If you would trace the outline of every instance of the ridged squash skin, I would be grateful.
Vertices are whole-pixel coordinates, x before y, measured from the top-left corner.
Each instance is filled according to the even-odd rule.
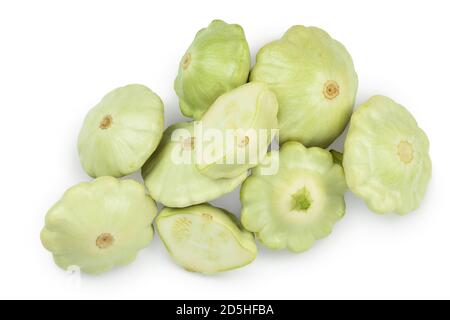
[[[178,74],[174,83],[174,88],[179,98],[180,109],[185,116],[198,120],[217,98],[224,93],[247,82],[250,69],[250,54],[248,44],[242,27],[236,24],[228,24],[220,20],[213,20],[208,27],[200,30],[180,61]]]
[[[266,45],[258,52],[255,65],[250,76],[250,80],[266,82],[272,90],[276,93],[280,108],[278,117],[280,130],[280,142],[297,141],[308,147],[315,146],[326,148],[342,133],[351,116],[357,90],[358,80],[351,57],[343,45],[329,36],[325,31],[315,27],[293,26],[281,38]]]
[[[78,140],[78,151],[82,167],[92,177],[108,176],[121,177],[128,175],[140,169],[156,148],[162,136],[164,125],[164,107],[160,98],[146,86],[134,84],[112,90],[95,107],[90,110],[85,119]]]
[[[181,122],[171,126],[165,130],[161,143],[158,148],[142,169],[142,176],[151,196],[157,201],[169,207],[185,207],[213,200],[221,196],[234,190],[244,181],[247,176],[246,172],[232,179],[212,179],[200,173],[197,168],[195,162],[195,153],[196,141],[194,137],[194,123]],[[187,137],[180,140],[176,138],[172,139],[172,135],[178,130],[185,130]]]
[[[222,209],[214,207],[208,204],[202,204],[190,207],[178,209],[164,208],[156,220],[156,224],[159,235],[174,260],[186,270],[206,274],[213,274],[242,267],[252,262],[256,258],[257,249],[253,235],[243,229],[236,218],[230,213]]]
[[[330,234],[335,223],[342,218],[345,212],[344,195],[347,189],[343,170],[341,166],[333,162],[332,155],[327,151],[316,147],[308,148],[297,142],[288,142],[282,145],[280,151],[271,151],[263,163],[252,170],[252,174],[244,183],[241,189],[241,201],[242,205],[241,222],[248,231],[255,232],[258,239],[266,246],[273,249],[282,249],[287,248],[293,252],[303,252],[312,247],[316,240],[324,238]],[[273,166],[275,161],[279,169],[277,173],[272,175],[265,175],[264,167]]]
[[[202,139],[203,152],[201,158],[197,158],[197,167],[201,173],[215,179],[236,177],[244,173],[261,162],[267,153],[268,147],[277,133],[278,125],[277,117],[278,111],[278,103],[275,95],[264,82],[251,82],[234,89],[219,97],[203,116],[200,122],[205,133],[211,130],[218,130],[226,143],[221,143],[214,140]],[[243,161],[236,161],[241,152],[244,156]],[[228,135],[231,131],[234,135]]]
[[[429,154],[429,142],[426,135],[409,111],[388,97],[382,96],[374,96],[356,110],[351,120],[347,138],[345,142],[343,163],[349,188],[357,195],[364,199],[368,207],[373,211],[380,214],[391,213],[406,214],[418,208],[426,192],[427,186],[431,176],[432,166]]]
[[[142,185],[132,180],[119,180],[112,177],[102,177],[88,183],[80,183],[66,191],[62,198],[48,211],[45,220],[45,225],[41,233],[41,240],[44,247],[52,253],[55,262],[60,268],[67,269],[72,266],[76,266],[86,273],[96,274],[108,271],[115,266],[120,266],[128,264],[135,260],[138,251],[146,247],[151,241],[153,237],[153,231],[152,222],[157,213],[157,209],[153,200],[146,194],[145,189]]]

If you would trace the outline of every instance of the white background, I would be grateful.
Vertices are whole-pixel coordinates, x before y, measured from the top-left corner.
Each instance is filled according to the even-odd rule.
[[[0,298],[121,298],[178,299],[217,298],[249,299],[378,298],[450,298],[450,142],[450,10],[448,1],[280,1],[129,1],[15,1],[0,2],[0,151]],[[90,179],[80,167],[76,150],[76,138],[86,112],[109,90],[130,83],[143,83],[160,95],[166,105],[166,126],[182,119],[172,86],[179,60],[198,30],[216,18],[243,25],[253,56],[262,45],[281,36],[292,24],[321,26],[346,46],[353,58],[360,81],[358,104],[375,94],[388,95],[409,108],[430,138],[433,164],[433,179],[420,209],[403,218],[395,215],[379,216],[369,212],[362,201],[347,193],[347,216],[336,225],[333,234],[306,253],[298,255],[283,251],[275,252],[262,248],[255,262],[242,269],[211,277],[186,272],[173,263],[158,238],[139,255],[135,263],[100,276],[82,276],[79,286],[54,265],[50,255],[41,245],[39,237],[46,211],[71,185]],[[213,203],[238,213],[240,206],[237,191]]]

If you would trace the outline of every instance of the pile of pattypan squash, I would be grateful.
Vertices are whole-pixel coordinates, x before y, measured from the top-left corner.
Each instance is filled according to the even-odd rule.
[[[87,114],[78,138],[78,152],[82,168],[95,180],[78,184],[66,191],[47,213],[41,236],[42,245],[53,254],[55,264],[64,269],[75,266],[87,273],[102,273],[114,267],[129,264],[152,240],[155,226],[160,238],[175,262],[189,271],[211,274],[243,267],[257,257],[257,241],[268,248],[304,252],[331,233],[333,226],[345,215],[344,195],[348,189],[363,199],[369,208],[376,213],[406,214],[418,208],[425,194],[432,173],[428,138],[409,111],[388,97],[374,96],[353,111],[358,85],[358,78],[350,55],[344,46],[321,29],[315,27],[293,26],[280,38],[260,48],[252,68],[249,46],[241,26],[214,19],[209,26],[199,31],[181,59],[174,85],[182,114],[193,119],[164,128],[164,105],[159,96],[144,85],[132,84],[110,91]],[[241,217],[207,203],[241,186]],[[327,149],[349,125],[343,152]],[[141,169],[144,184],[122,178]],[[155,201],[165,206],[159,214]],[[274,147],[274,139],[278,140],[279,148]]]

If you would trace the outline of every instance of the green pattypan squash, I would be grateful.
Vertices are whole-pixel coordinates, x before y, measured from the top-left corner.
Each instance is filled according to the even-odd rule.
[[[242,267],[252,262],[256,258],[257,249],[253,235],[242,228],[237,220],[231,213],[207,204],[203,204],[181,209],[164,208],[156,220],[156,224],[159,235],[174,260],[188,271],[212,274]]]
[[[41,240],[45,248],[51,252],[57,265],[65,270],[74,265],[87,273],[99,273],[107,271],[115,266],[130,264],[135,258],[139,250],[145,247],[151,242],[153,235],[152,222],[157,212],[156,204],[145,192],[145,188],[140,184],[132,180],[118,180],[112,177],[101,177],[90,183],[80,183],[69,189],[63,196],[48,212],[45,219],[45,226],[41,233]]]
[[[121,177],[132,173],[140,169],[156,148],[161,138],[164,125],[164,109],[162,101],[158,96],[145,86],[135,84],[116,89],[107,94],[87,115],[78,138],[78,150],[81,163],[85,171],[92,177],[107,176]]]
[[[241,219],[243,226],[248,230],[256,233],[258,239],[266,246],[273,249],[280,249],[287,248],[294,252],[302,252],[308,250],[316,241],[329,235],[335,222],[343,217],[345,210],[344,195],[346,191],[346,186],[344,174],[342,167],[334,162],[331,154],[327,151],[316,147],[308,148],[297,142],[288,142],[282,145],[280,151],[271,151],[261,165],[252,170],[252,174],[244,183],[241,189],[241,200],[242,204]],[[279,168],[270,174],[264,169],[268,167]]]
[[[186,123],[182,122],[174,125],[165,130],[162,140],[158,148],[142,169],[142,176],[151,196],[157,201],[169,207],[185,207],[213,200],[236,189],[247,177],[247,173],[245,172],[234,178],[228,179],[213,179],[200,173],[195,164],[195,150],[197,142],[194,136],[194,123]]]
[[[369,208],[376,213],[387,213],[394,212],[402,215],[414,210],[418,207],[425,194],[431,175],[432,166],[429,154],[429,141],[423,130],[419,128],[415,119],[406,109],[389,98],[382,96],[374,96],[356,110],[351,119],[348,135],[345,142],[343,163],[349,188],[356,194],[364,199]]]
[[[175,90],[179,98],[179,102],[181,110],[184,115],[195,119],[199,119],[215,100],[219,96],[226,92],[247,82],[250,69],[250,56],[248,44],[245,37],[243,29],[238,24],[228,24],[219,20],[214,20],[207,28],[200,30],[181,60],[177,77],[174,83]]]
[[[199,123],[202,129],[203,136],[197,139],[202,143],[202,152],[196,154],[197,167],[201,173],[215,179],[222,178],[232,178],[240,175],[259,164],[267,153],[268,147],[277,133],[278,125],[277,121],[278,105],[275,94],[271,91],[265,83],[257,82],[251,82],[230,91],[219,97],[204,115]],[[208,133],[217,132],[220,139],[212,139]]]
[[[267,82],[277,96],[280,108],[279,112],[280,142],[293,141],[298,141],[307,146],[328,147],[343,131],[350,118],[355,100],[358,80],[351,57],[342,44],[330,37],[325,31],[314,27],[294,26],[287,31],[282,38],[266,45],[257,54],[255,66],[251,73],[250,80]]]

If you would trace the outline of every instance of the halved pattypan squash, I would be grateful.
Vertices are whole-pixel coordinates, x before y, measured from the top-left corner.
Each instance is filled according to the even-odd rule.
[[[132,173],[140,169],[156,148],[161,138],[164,125],[164,108],[161,99],[149,89],[142,85],[135,84],[116,89],[107,94],[87,115],[78,138],[78,151],[83,168],[91,177],[108,176],[121,177]]]
[[[282,38],[266,45],[257,54],[255,66],[251,73],[250,81],[265,81],[276,94],[280,107],[279,115],[280,137],[280,142],[293,141],[298,141],[307,146],[328,147],[343,131],[350,118],[355,100],[358,80],[351,57],[343,45],[329,36],[325,31],[315,27],[293,26],[285,33]]]
[[[347,138],[345,142],[343,163],[349,188],[356,194],[364,199],[369,208],[373,211],[379,213],[393,213],[405,214],[418,208],[425,194],[431,175],[432,166],[429,154],[429,142],[425,133],[419,128],[415,119],[406,109],[389,98],[382,96],[374,96],[356,110],[352,117]]]
[[[247,178],[247,173],[245,172],[234,178],[228,179],[213,179],[200,173],[195,164],[195,155],[197,144],[194,134],[194,123],[188,123],[182,122],[171,126],[165,130],[162,140],[157,150],[144,166],[142,170],[142,176],[151,196],[157,201],[169,207],[185,207],[213,200],[223,195],[232,191],[240,185]]]
[[[135,260],[138,251],[145,247],[151,242],[153,235],[152,222],[157,212],[156,204],[145,192],[144,186],[132,180],[118,180],[112,177],[101,177],[90,183],[80,183],[69,189],[63,196],[47,213],[44,227],[41,233],[41,240],[45,248],[51,252],[57,265],[65,270],[74,265],[87,273],[99,273],[107,271],[115,266],[128,264]]]
[[[222,178],[232,178],[240,175],[259,164],[267,153],[268,147],[277,133],[278,125],[277,121],[278,105],[275,94],[271,91],[265,83],[257,82],[251,82],[230,91],[219,97],[204,115],[199,123],[202,130],[202,137],[195,136],[202,144],[202,152],[196,154],[197,166],[201,173],[215,179]]]
[[[177,77],[174,84],[175,90],[179,98],[179,102],[181,110],[184,115],[195,119],[199,119],[215,100],[219,96],[226,92],[247,82],[250,69],[250,54],[248,44],[245,37],[243,29],[238,24],[228,24],[220,20],[214,20],[207,28],[200,30],[181,60]]]
[[[212,274],[242,267],[252,262],[256,258],[257,249],[253,235],[242,228],[237,220],[231,213],[207,204],[203,204],[181,209],[164,208],[156,220],[156,224],[159,235],[174,260],[188,271]]]
[[[244,183],[241,190],[241,199],[242,205],[241,220],[244,227],[248,230],[256,233],[258,239],[266,246],[273,249],[280,249],[287,248],[294,252],[302,252],[308,250],[316,240],[321,239],[329,235],[335,222],[343,217],[345,210],[344,195],[346,191],[346,184],[343,170],[341,166],[333,162],[332,156],[328,151],[315,147],[309,149],[297,142],[288,142],[283,144],[280,151],[271,151],[262,164],[252,170],[252,174]],[[276,173],[269,174],[265,169],[266,167],[279,168]]]

